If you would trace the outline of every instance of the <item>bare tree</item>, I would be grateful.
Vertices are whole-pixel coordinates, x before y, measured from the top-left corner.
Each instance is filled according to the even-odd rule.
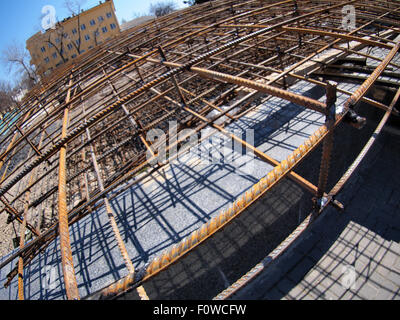
[[[53,46],[61,58],[63,62],[64,63],[68,61],[68,59],[65,55],[66,50],[64,44],[67,37],[66,33],[64,31],[64,27],[59,23],[57,23],[56,28],[53,32],[48,32],[48,35],[46,41],[49,45]]]
[[[95,42],[96,47],[98,44],[98,38],[100,34],[100,29],[102,26],[105,20],[100,20],[102,21],[98,21],[97,25],[96,23],[97,28],[96,29],[93,33],[93,35]]]
[[[64,0],[64,6],[70,13],[74,15],[78,15],[81,11],[82,6],[88,1],[86,0]]]
[[[30,90],[34,87],[38,80],[34,81],[30,78],[26,72],[24,72],[14,88],[14,90],[16,93],[21,92],[25,90]]]
[[[72,16],[77,16],[77,28],[78,38],[74,40],[68,35],[67,37],[75,48],[78,54],[82,53],[81,52],[81,43],[82,45],[81,31],[80,14],[82,9],[81,9],[84,3],[86,3],[86,0],[65,0],[64,2],[64,6],[65,6]]]
[[[10,84],[4,81],[0,81],[0,111],[1,115],[9,111],[17,104],[15,98],[15,93]]]
[[[148,16],[148,13],[142,12],[133,12],[132,17],[134,19],[140,18],[143,17]],[[125,22],[127,22],[126,19]]]
[[[3,50],[1,58],[2,62],[6,67],[9,73],[14,73],[18,75],[18,76],[25,72],[29,78],[33,82],[37,82],[37,76],[35,70],[30,63],[30,56],[28,52],[24,46],[14,42],[8,46]]]
[[[184,0],[183,3],[186,4],[190,5],[191,6],[198,4],[200,4],[211,1],[213,0]]]
[[[65,0],[63,4],[64,6],[73,17],[77,15],[77,28],[76,28],[78,36],[77,39],[66,33],[64,27],[57,16],[57,21],[54,30],[48,29],[44,35],[44,39],[43,41],[49,45],[49,48],[54,47],[57,53],[61,58],[63,63],[65,63],[69,60],[66,48],[67,45],[71,44],[76,50],[79,55],[81,52],[81,27],[80,18],[79,14],[81,10],[81,6],[87,1],[85,0]],[[44,15],[43,14],[40,18],[41,21],[43,19]]]
[[[163,2],[159,2],[155,4],[151,4],[150,7],[150,14],[155,15],[153,16],[160,17],[169,14],[175,11],[176,7],[176,4],[172,1],[167,1]]]

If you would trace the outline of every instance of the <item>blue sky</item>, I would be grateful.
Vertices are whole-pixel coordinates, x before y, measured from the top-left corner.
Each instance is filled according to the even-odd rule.
[[[47,5],[55,6],[57,18],[61,20],[70,15],[64,5],[65,0],[0,0],[0,55],[9,44],[14,42],[26,45],[25,41],[32,35],[40,30],[41,20],[41,12],[43,7]],[[134,18],[135,14],[141,14],[148,13],[151,3],[156,3],[162,0],[114,0],[117,16],[120,22],[123,18],[128,21]],[[0,62],[0,80],[12,81],[3,66]],[[87,9],[98,4],[99,0],[86,0],[81,8]],[[183,0],[172,0],[177,4],[177,8],[184,8]]]

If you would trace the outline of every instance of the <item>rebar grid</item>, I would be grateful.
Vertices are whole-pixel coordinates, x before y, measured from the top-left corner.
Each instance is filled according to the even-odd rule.
[[[391,53],[383,60],[368,53],[367,57],[382,62],[377,69],[368,71],[365,82],[354,92],[336,89],[350,97],[333,126],[337,126],[356,103],[362,101],[395,114],[396,110],[364,96],[389,66],[399,66],[391,62],[400,45],[392,40],[399,34],[400,3],[393,1],[245,1],[219,0],[185,9],[125,31],[115,38],[87,52],[72,63],[64,65],[30,91],[16,111],[4,120],[0,159],[1,182],[0,186],[1,214],[9,216],[9,222],[20,224],[20,248],[1,264],[2,268],[18,257],[20,262],[9,275],[7,285],[19,274],[19,297],[23,299],[23,267],[27,265],[57,237],[61,236],[64,277],[68,298],[79,299],[71,255],[67,228],[100,207],[106,206],[116,240],[130,274],[123,282],[104,292],[102,296],[118,294],[161,271],[220,229],[268,190],[275,182],[262,183],[259,191],[240,200],[239,209],[211,221],[188,240],[177,245],[169,252],[152,262],[142,277],[137,277],[121,238],[109,202],[126,188],[119,188],[125,181],[131,186],[165,166],[161,162],[143,177],[143,170],[149,168],[152,159],[145,158],[148,152],[155,158],[155,146],[145,139],[152,128],[167,131],[170,121],[177,121],[177,134],[188,127],[198,132],[207,127],[213,128],[253,150],[256,156],[278,168],[274,172],[276,181],[287,175],[315,196],[327,196],[324,189],[330,165],[324,163],[320,186],[315,186],[292,171],[296,165],[329,135],[326,127],[306,143],[306,151],[301,150],[285,163],[278,162],[225,130],[225,126],[239,119],[251,109],[251,103],[258,98],[278,97],[327,115],[325,103],[291,92],[290,86],[297,81],[305,81],[327,88],[329,83],[313,76],[349,55],[366,56],[360,50],[366,47],[387,49]],[[344,30],[342,9],[347,4],[356,8],[356,29]],[[33,241],[24,243],[26,228],[33,233]],[[219,115],[210,120],[206,115],[216,109]],[[219,107],[233,102],[230,108],[223,110]],[[180,146],[187,137],[177,139],[176,144]],[[16,114],[19,120],[11,126],[11,120]],[[328,58],[324,61],[317,58],[325,54]],[[168,143],[174,137],[166,136]],[[224,123],[216,124],[223,117]]]

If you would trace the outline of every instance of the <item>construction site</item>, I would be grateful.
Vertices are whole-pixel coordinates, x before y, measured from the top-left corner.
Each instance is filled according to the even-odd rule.
[[[322,219],[326,211],[334,211],[344,215],[352,200],[345,189],[388,125],[394,133],[399,131],[400,61],[400,2],[392,0],[326,1],[217,0],[186,8],[128,29],[55,70],[28,93],[18,107],[3,120],[0,144],[0,299],[10,300],[149,299],[263,299],[265,287],[257,282],[313,224]],[[391,162],[395,176],[400,172],[397,135]],[[395,188],[398,181],[388,178],[376,189]],[[399,206],[391,212],[399,228]]]

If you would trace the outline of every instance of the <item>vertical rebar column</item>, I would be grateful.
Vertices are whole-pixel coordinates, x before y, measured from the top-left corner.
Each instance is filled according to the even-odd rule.
[[[30,188],[25,195],[25,200],[23,217],[23,221],[22,225],[20,229],[20,249],[23,249],[25,242],[25,236],[28,218],[29,206],[29,201],[31,193]],[[22,256],[20,256],[18,262],[18,296],[19,300],[24,300],[24,260]],[[28,186],[31,187],[34,181],[36,175],[37,167],[32,172],[29,179]],[[38,148],[40,149],[42,145],[45,133],[45,129],[43,129],[40,140]],[[32,151],[30,150],[28,158]]]
[[[114,212],[111,207],[109,199],[105,196],[103,197],[106,208],[106,211],[116,239],[119,249],[129,273],[133,275],[135,274],[135,269],[130,258],[128,253],[124,242],[121,236],[114,216]],[[100,191],[103,192],[105,188],[100,174],[100,170],[95,154],[95,150],[93,145],[91,142],[90,147],[92,161],[96,174]],[[137,287],[137,291],[141,300],[150,300],[143,286]],[[129,116],[129,112],[124,104],[122,104],[121,107],[125,114],[128,116],[134,130],[137,126],[136,122],[133,116]],[[109,79],[108,82],[115,96],[119,99],[121,99],[115,87]],[[140,137],[147,148],[149,147],[145,139],[141,133]],[[88,140],[91,140],[90,132],[87,127],[86,132]],[[85,109],[83,106],[83,112],[85,115]],[[105,74],[104,68],[103,73]],[[151,154],[154,156],[154,153]]]
[[[283,53],[280,47],[278,46],[277,45],[276,49],[278,56],[280,67],[283,72],[285,70],[283,62]],[[282,81],[283,79],[283,86],[285,90],[287,90],[286,75],[284,75]]]
[[[171,78],[174,85],[181,100],[181,103],[184,105],[182,106],[187,106],[187,104],[183,94],[174,75],[172,75]],[[158,47],[159,52],[163,60],[163,61],[168,62],[164,51],[162,47]],[[171,68],[167,66],[167,70],[170,71],[171,69]]]
[[[318,211],[323,205],[323,198],[326,187],[328,181],[329,169],[331,157],[333,146],[334,130],[334,126],[336,117],[336,108],[335,104],[337,99],[337,83],[328,80],[326,91],[327,95],[326,106],[326,119],[325,124],[328,130],[328,133],[325,138],[323,142],[323,146],[321,162],[319,178],[318,186],[317,199],[317,207]]]
[[[0,170],[1,170],[5,162],[5,156],[3,156],[4,154],[8,154],[13,147],[13,146],[16,141],[19,132],[15,132],[15,133],[5,152],[1,155],[0,156]],[[32,112],[32,110],[30,110],[26,115],[22,121],[21,123],[23,123],[28,119]],[[5,177],[5,172],[1,181],[1,182],[3,181]],[[14,151],[13,156],[15,152],[16,151]],[[15,147],[14,150],[16,150]]]
[[[70,300],[80,300],[76,279],[72,256],[72,252],[70,242],[67,203],[67,196],[66,163],[66,144],[60,149],[59,162],[59,174],[58,197],[59,232],[60,236],[60,246],[62,261],[62,266],[67,297]],[[67,132],[69,116],[69,107],[67,106],[64,111],[62,133],[61,140],[67,136]],[[71,97],[72,75],[71,76],[69,84],[69,88],[66,99],[66,103],[68,104]]]

